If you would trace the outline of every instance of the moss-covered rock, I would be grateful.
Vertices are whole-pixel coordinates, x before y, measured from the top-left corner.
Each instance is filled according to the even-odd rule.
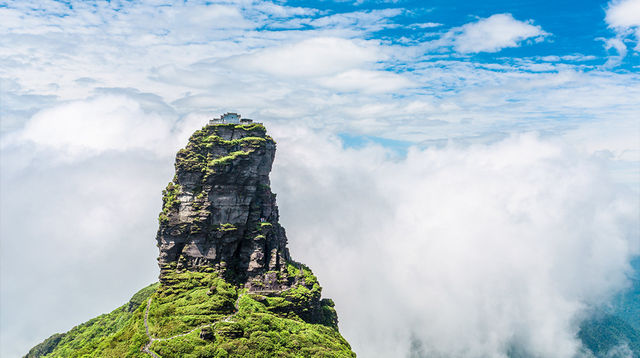
[[[160,254],[159,261],[161,268],[172,263],[178,263],[179,267],[197,271],[204,267],[214,267],[225,275],[226,279],[240,283],[249,281],[270,271],[285,271],[284,263],[290,259],[284,229],[278,224],[279,216],[274,194],[270,190],[269,174],[275,154],[275,142],[266,133],[265,127],[259,123],[245,124],[228,124],[206,125],[194,133],[185,147],[179,151],[176,157],[176,174],[163,193],[163,206],[157,238]],[[164,280],[162,270],[160,279]]]

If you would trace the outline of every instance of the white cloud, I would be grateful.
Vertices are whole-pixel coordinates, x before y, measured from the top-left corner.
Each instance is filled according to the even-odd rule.
[[[271,16],[278,18],[286,18],[300,16],[310,15],[314,15],[320,12],[316,9],[297,7],[284,6],[268,2],[261,1],[251,5],[250,8],[257,9],[262,12]]]
[[[411,82],[401,75],[386,71],[367,71],[354,69],[329,77],[319,79],[318,82],[327,87],[340,91],[360,91],[366,93],[392,93],[397,90],[412,86]]]
[[[462,53],[495,52],[502,50],[504,48],[520,46],[523,40],[531,39],[539,41],[549,34],[542,30],[540,26],[533,25],[531,20],[525,22],[514,19],[511,14],[496,14],[473,23],[466,24],[459,28],[453,29],[449,36],[453,36],[453,45],[455,50]]]
[[[418,23],[410,25],[409,26],[409,27],[416,28],[420,28],[422,29],[439,27],[443,25],[444,24],[432,22],[427,22],[425,23]]]
[[[606,11],[605,20],[608,26],[616,32],[616,38],[602,39],[604,42],[605,49],[616,49],[617,55],[610,56],[605,66],[610,67],[618,66],[627,54],[627,48],[626,41],[632,41],[630,37],[635,36],[636,45],[634,51],[640,51],[640,0],[614,0],[609,3]]]
[[[403,13],[403,9],[385,9],[336,14],[322,17],[309,21],[309,25],[320,28],[337,28],[360,29],[364,31],[378,31],[387,28],[397,27],[398,25],[389,20]]]
[[[624,42],[621,38],[615,37],[617,38],[602,39],[604,42],[604,46],[606,50],[611,50],[611,49],[615,50],[616,55],[610,55],[606,62],[604,66],[607,67],[614,67],[620,64],[627,54],[627,48]]]
[[[8,134],[2,144],[3,150],[27,145],[34,150],[32,159],[45,155],[51,160],[69,163],[80,161],[108,153],[140,152],[150,154],[157,158],[171,159],[195,129],[200,128],[210,116],[207,114],[193,113],[178,120],[177,116],[170,107],[150,94],[128,93],[124,90],[117,89],[107,91],[103,94],[81,101],[70,101],[35,113],[21,129]]]
[[[286,44],[272,48],[267,48],[251,54],[235,57],[225,61],[238,70],[249,70],[265,72],[273,75],[289,77],[308,76],[318,76],[334,74],[339,72],[368,65],[384,57],[374,42],[356,41],[340,38],[318,37],[291,44]]]
[[[336,138],[301,127],[281,123],[268,126],[279,145],[272,184],[278,195],[282,222],[287,229],[293,257],[312,266],[323,284],[326,296],[337,300],[341,330],[359,355],[369,357],[403,356],[419,341],[423,352],[460,356],[500,356],[512,344],[522,344],[529,353],[544,357],[570,356],[576,350],[575,325],[586,307],[599,304],[624,285],[629,255],[639,250],[634,223],[639,211],[632,195],[612,183],[601,167],[600,158],[590,159],[589,154],[531,136],[521,136],[490,145],[409,151],[407,159],[390,159],[384,148],[345,149]],[[113,308],[155,275],[153,240],[161,188],[172,175],[172,156],[147,156],[148,149],[132,144],[126,152],[115,150],[122,140],[111,134],[93,148],[93,156],[60,163],[49,159],[67,155],[69,146],[86,146],[86,142],[65,137],[45,141],[31,134],[45,150],[34,156],[19,151],[32,140],[3,149],[3,162],[21,157],[32,163],[21,169],[11,166],[3,172],[3,237],[22,237],[4,248],[16,253],[22,242],[30,242],[30,258],[20,264],[33,267],[18,280],[5,281],[3,288],[20,294],[21,307],[26,300],[35,304],[28,292],[35,285],[48,292],[49,299],[36,305],[46,310],[33,317],[20,309],[7,316],[15,329],[38,326],[32,333],[43,337]],[[134,98],[89,99],[86,104],[139,114],[143,104],[131,105]],[[205,117],[186,119],[174,136],[184,139]],[[164,131],[150,131],[148,139],[164,143],[169,135]],[[80,126],[71,129],[77,136],[92,135],[94,129]],[[76,293],[84,290],[101,295],[101,299],[89,301]],[[25,133],[40,125],[44,112],[35,116]],[[128,272],[137,272],[125,288],[119,278]],[[38,283],[49,272],[74,279],[51,278],[45,283]],[[25,338],[13,330],[2,337]],[[15,305],[4,292],[4,305]],[[74,310],[54,309],[63,303]],[[114,269],[114,255],[122,258]],[[83,104],[67,104],[81,110]],[[23,341],[23,349],[35,342]],[[86,269],[98,265],[100,272]],[[12,260],[3,260],[3,265],[14,264]]]
[[[640,26],[640,0],[619,0],[610,2],[606,13],[605,20],[609,26],[620,28],[628,28]]]
[[[173,174],[172,158],[150,158],[144,151],[104,152],[86,159],[71,161],[61,160],[63,153],[51,148],[47,151],[33,151],[33,147],[25,143],[17,147],[3,148],[0,190],[2,196],[0,214],[3,258],[0,262],[2,274],[0,323],[2,330],[0,337],[3,357],[21,357],[34,345],[56,332],[63,332],[82,322],[110,311],[127,301],[133,293],[157,279],[156,259],[157,253],[153,238],[157,229],[157,214],[161,205],[161,190]],[[21,268],[17,274],[15,267]]]
[[[85,157],[99,154],[105,151],[125,151],[134,149],[145,150],[166,154],[173,152],[176,144],[167,142],[172,125],[173,119],[164,118],[158,113],[145,113],[138,101],[122,96],[102,96],[91,100],[79,102],[71,102],[38,112],[27,124],[19,136],[21,140],[29,141],[46,150],[57,150],[64,153],[63,158],[72,160],[76,157]],[[165,141],[157,141],[163,137]]]
[[[425,356],[470,357],[503,357],[516,345],[531,356],[545,357],[573,357],[580,346],[575,337],[579,320],[588,307],[603,304],[612,293],[624,287],[629,257],[639,250],[637,226],[638,204],[629,194],[608,179],[598,161],[568,147],[527,135],[488,145],[411,151],[405,161],[388,160],[382,148],[343,149],[338,141],[301,129],[279,128],[274,133],[280,145],[271,187],[279,194],[282,221],[287,229],[293,257],[309,264],[319,276],[327,296],[335,299],[340,316],[341,330],[359,355],[367,357],[404,357],[418,343]]]

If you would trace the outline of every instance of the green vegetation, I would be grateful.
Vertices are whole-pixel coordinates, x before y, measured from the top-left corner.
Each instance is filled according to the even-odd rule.
[[[154,342],[150,348],[164,358],[179,357],[326,357],[355,357],[348,344],[335,329],[316,324],[309,324],[302,321],[278,317],[265,311],[261,304],[246,296],[242,296],[239,305],[239,312],[232,317],[228,322],[220,321],[211,327],[212,338],[206,340],[199,337],[201,329],[174,340]]]
[[[49,353],[53,351],[60,342],[60,341],[66,334],[62,334],[56,333],[41,343],[31,349],[25,357],[25,358],[40,357],[44,356]]]
[[[193,192],[196,199],[203,199],[205,195],[203,187],[210,176],[217,172],[222,167],[226,166],[239,159],[247,156],[263,146],[269,141],[274,142],[271,138],[266,136],[266,130],[262,124],[219,124],[206,126],[192,135],[186,147],[178,151],[175,164],[177,172],[201,174],[200,183]],[[179,179],[177,175],[163,192],[163,209],[158,218],[160,224],[168,224],[171,210],[178,207],[180,203],[177,196],[180,192]],[[230,140],[226,140],[222,138],[223,133],[226,138],[237,136],[230,134],[230,130],[242,130],[241,138]],[[194,211],[200,211],[205,216],[209,213],[203,209],[201,203],[193,202]],[[199,226],[190,231],[200,232]]]
[[[298,268],[291,264],[299,278],[310,281],[312,289],[299,285],[275,297],[268,297],[236,289],[213,273],[182,272],[170,274],[170,283],[158,290],[158,306],[153,301],[149,314],[149,327],[159,338],[190,332],[183,336],[153,342],[150,349],[164,358],[175,357],[355,357],[348,344],[337,330],[333,321],[328,325],[308,322],[295,312],[300,312],[304,315],[305,310],[313,306],[312,297],[319,297],[320,287],[310,270],[302,265]],[[152,321],[151,316],[162,316],[162,330],[153,327],[161,322]],[[330,308],[334,318],[333,303],[329,300],[323,300],[321,306]],[[204,298],[206,294],[210,301],[218,302],[219,308],[214,308]],[[209,312],[207,317],[198,317],[201,312]]]
[[[305,265],[299,263],[287,262],[287,272],[290,277],[296,277],[303,280],[305,286],[313,286],[318,285],[317,279],[313,274],[311,270]]]
[[[248,156],[252,151],[239,150],[230,153],[226,156],[220,157],[213,159],[208,158],[205,168],[205,176],[203,180],[206,180],[206,178],[215,172],[215,167],[225,165],[230,163],[239,157],[244,156]]]
[[[151,304],[148,319],[150,332],[154,337],[163,338],[186,332],[199,326],[219,320],[225,316],[233,313],[237,292],[236,288],[225,281],[214,273],[204,272],[174,272],[165,273],[164,280],[168,283],[161,286]]]
[[[263,124],[259,123],[238,124],[236,123],[222,123],[220,124],[214,124],[205,126],[203,129],[213,129],[222,128],[237,129],[247,131],[257,131],[262,132],[262,134],[266,133],[266,130]]]
[[[145,304],[148,298],[157,290],[161,283],[154,283],[142,289],[132,296],[128,304],[128,311],[131,312],[135,311],[140,305]]]
[[[154,292],[160,284],[154,284],[146,287],[134,295],[128,303],[108,314],[102,315],[87,322],[77,326],[65,334],[56,334],[34,348],[28,353],[26,357],[97,357],[149,357],[141,352],[140,348],[146,343],[147,339],[143,323],[143,316],[147,300]]]
[[[311,289],[299,285],[273,298],[247,292],[228,283],[209,267],[201,272],[167,270],[163,276],[163,284],[150,285],[134,295],[128,304],[76,327],[66,334],[55,335],[31,350],[29,357],[150,357],[141,350],[149,341],[145,331],[144,319],[148,298],[152,298],[148,313],[148,326],[152,338],[164,338],[152,342],[150,349],[163,358],[180,357],[200,358],[209,357],[355,357],[348,343],[341,337],[334,324],[322,324],[310,321],[295,312],[304,312],[303,306],[309,304],[309,298],[320,291],[317,281],[308,268],[292,263],[288,269],[310,285]],[[277,305],[288,301],[288,311],[276,312],[272,303]],[[332,308],[332,303],[324,299],[320,305]]]
[[[176,157],[176,169],[183,172],[195,172],[204,174],[203,182],[209,176],[215,172],[215,167],[219,166],[226,165],[239,158],[247,155],[264,145],[268,141],[274,142],[270,137],[266,136],[266,130],[262,124],[218,124],[216,125],[209,125],[197,131],[192,135],[186,148],[180,150]],[[229,136],[229,130],[242,130],[242,138],[230,140],[222,139],[221,132],[225,132]],[[211,152],[214,149],[218,150],[223,149],[227,151],[227,154],[221,156],[217,151],[215,155]]]
[[[240,145],[251,145],[254,147],[260,146],[259,145],[267,140],[263,137],[257,137],[251,136],[238,139],[230,140],[225,140],[215,134],[212,134],[205,137],[201,138],[201,142],[203,145],[203,147],[208,149],[214,146],[222,146],[228,148]]]
[[[201,151],[192,150],[195,148],[191,148],[187,147],[179,150],[176,156],[176,162],[175,166],[177,171],[186,171],[197,172],[202,171],[206,162],[206,158]]]
[[[241,129],[247,131],[259,131],[263,133],[263,134],[267,132],[265,128],[262,124],[258,123],[252,123],[250,124],[236,125],[235,128],[237,129]]]
[[[213,144],[222,145],[228,147],[243,144],[250,144],[259,145],[267,140],[263,137],[257,137],[251,136],[238,139],[230,140],[224,140],[216,134],[213,134],[206,137],[202,140],[206,145],[207,148],[211,148]]]
[[[296,280],[298,284],[276,296],[267,296],[262,300],[265,304],[265,308],[269,311],[284,317],[301,319],[307,322],[317,323],[337,329],[337,314],[335,310],[333,301],[329,299],[320,300],[322,290],[316,278],[308,267],[301,264],[289,262],[287,265],[287,273],[290,278]]]
[[[635,358],[640,352],[640,333],[625,321],[616,316],[607,314],[603,314],[601,317],[593,318],[582,322],[578,335],[584,346],[597,356],[618,356],[610,354],[610,351],[615,350],[621,347],[625,347],[635,354]]]
[[[224,232],[228,232],[237,230],[237,227],[234,225],[230,223],[224,223],[219,226],[218,231]]]
[[[165,190],[163,190],[163,208],[160,214],[158,219],[160,223],[164,223],[168,222],[168,216],[171,211],[178,208],[180,203],[178,195],[181,189],[180,185],[173,182],[169,182]]]

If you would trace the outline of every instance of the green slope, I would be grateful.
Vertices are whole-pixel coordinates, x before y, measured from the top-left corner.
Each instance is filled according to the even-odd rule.
[[[25,357],[203,357],[355,357],[349,345],[337,330],[337,317],[331,300],[319,300],[321,290],[310,270],[303,266],[290,264],[290,269],[299,275],[301,283],[284,292],[248,292],[230,284],[213,272],[171,272],[166,283],[150,285],[134,295],[129,302],[110,313],[98,317],[76,327],[64,334],[56,334],[32,349]],[[149,331],[147,336],[145,325],[145,315]]]
[[[128,303],[107,314],[102,315],[75,327],[65,334],[55,334],[40,344],[31,349],[25,357],[65,357],[100,356],[93,353],[106,351],[111,347],[117,346],[120,353],[125,351],[134,353],[139,349],[138,345],[146,343],[146,337],[143,326],[141,327],[145,301],[157,290],[159,284],[156,283],[148,286],[136,293]]]

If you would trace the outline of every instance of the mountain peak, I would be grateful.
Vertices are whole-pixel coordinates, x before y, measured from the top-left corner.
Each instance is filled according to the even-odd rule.
[[[262,124],[251,122],[235,113],[227,113],[194,133],[187,144],[176,156],[176,174],[163,192],[163,204],[157,236],[159,250],[160,282],[142,289],[126,304],[110,313],[77,326],[67,333],[54,335],[32,349],[26,357],[114,357],[300,357],[355,357],[349,345],[338,332],[336,311],[332,299],[321,299],[321,287],[309,268],[290,259],[284,228],[280,227],[276,196],[270,190],[269,175],[274,158],[276,145]]]
[[[185,148],[178,151],[175,164],[176,174],[163,192],[163,209],[159,216],[158,245],[160,252],[158,260],[161,270],[160,278],[162,282],[166,272],[174,269],[198,271],[215,270],[234,282],[245,283],[248,289],[284,290],[294,282],[282,277],[287,275],[286,263],[291,261],[284,229],[280,226],[275,194],[271,193],[269,176],[277,147],[273,139],[267,135],[265,127],[258,123],[245,122],[241,123],[217,123],[207,125],[193,134]]]

